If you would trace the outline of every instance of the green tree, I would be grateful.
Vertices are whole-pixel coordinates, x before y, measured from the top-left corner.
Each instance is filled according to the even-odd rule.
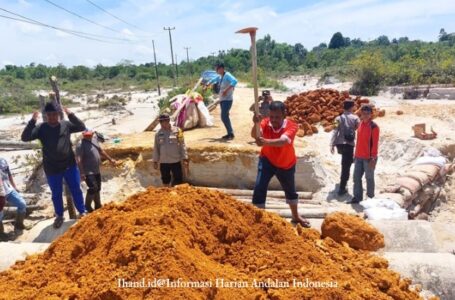
[[[346,41],[341,32],[336,32],[332,37],[329,43],[328,49],[336,49],[341,48],[346,46]]]

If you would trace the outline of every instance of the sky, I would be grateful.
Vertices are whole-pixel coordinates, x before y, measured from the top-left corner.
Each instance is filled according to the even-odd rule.
[[[397,0],[393,1],[363,0],[320,1],[290,0],[219,0],[215,1],[201,0],[51,0],[56,4],[78,14],[83,18],[69,14],[45,0],[0,0],[0,15],[18,18],[4,11],[4,9],[52,26],[89,33],[110,43],[85,39],[52,29],[6,19],[0,17],[0,68],[7,64],[26,65],[34,62],[52,66],[61,63],[67,66],[80,65],[93,66],[98,64],[114,65],[123,60],[129,60],[137,64],[153,61],[152,39],[156,43],[157,61],[167,63],[171,62],[169,35],[162,27],[175,27],[172,34],[174,52],[180,61],[187,58],[184,47],[190,47],[189,52],[190,59],[211,55],[212,52],[234,48],[248,49],[250,42],[248,35],[234,34],[241,28],[253,26],[258,28],[258,39],[269,33],[277,42],[302,43],[308,50],[322,42],[328,43],[333,33],[339,31],[345,36],[370,40],[384,34],[391,38],[404,36],[427,41],[435,41],[441,28],[449,32],[455,32],[455,0]],[[122,22],[92,5],[91,1],[127,23]]]

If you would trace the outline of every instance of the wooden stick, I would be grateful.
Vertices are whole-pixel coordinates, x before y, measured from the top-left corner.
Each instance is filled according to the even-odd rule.
[[[299,210],[299,215],[305,218],[318,218],[322,219],[323,218],[327,215],[327,211],[321,210]],[[273,210],[266,209],[266,211],[273,213],[275,213],[284,218],[292,218],[292,214],[290,210]]]
[[[252,196],[253,194],[253,190],[236,189],[220,188],[207,187],[208,189],[215,190],[229,194],[235,196]],[[273,198],[285,198],[285,195],[283,191],[268,191],[266,196],[269,196]],[[297,192],[299,196],[300,199],[312,199],[313,193],[311,192]]]

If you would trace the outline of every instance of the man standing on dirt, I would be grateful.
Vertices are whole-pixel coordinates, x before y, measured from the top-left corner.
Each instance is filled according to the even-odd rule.
[[[360,203],[363,199],[363,193],[362,178],[365,173],[367,187],[367,196],[370,198],[374,198],[375,194],[375,186],[374,173],[377,161],[380,130],[376,123],[372,121],[372,112],[373,110],[371,105],[364,105],[361,109],[361,122],[357,132],[357,140],[355,152],[354,179],[354,196],[349,203]]]
[[[117,162],[109,156],[101,147],[96,136],[92,130],[85,130],[83,133],[83,139],[77,147],[76,150],[76,156],[82,180],[85,180],[88,188],[85,200],[85,206],[87,213],[102,207],[100,196],[101,186],[101,176],[100,171],[101,157],[108,159],[114,166]],[[92,202],[94,202],[95,208],[92,208]]]
[[[80,185],[80,174],[77,165],[70,138],[72,133],[81,132],[85,130],[85,124],[80,120],[71,112],[66,108],[62,108],[68,117],[69,121],[61,120],[59,112],[52,102],[45,105],[45,112],[47,121],[37,125],[39,113],[35,112],[23,132],[21,139],[25,142],[38,139],[41,143],[43,156],[43,165],[47,180],[52,193],[52,199],[56,216],[54,223],[54,228],[60,228],[64,221],[63,190],[63,178],[68,185],[72,195],[75,206],[81,216],[85,215],[86,211],[84,205],[83,194]]]
[[[227,135],[223,136],[222,139],[230,140],[234,139],[234,133],[230,119],[229,113],[231,109],[233,102],[233,95],[235,87],[237,83],[237,79],[230,73],[225,71],[224,64],[218,64],[216,68],[216,72],[220,75],[219,84],[220,89],[219,94],[219,98],[221,110],[221,118],[224,125],[227,131]]]
[[[310,227],[309,221],[301,217],[298,213],[298,196],[295,185],[295,171],[297,159],[293,143],[298,128],[297,124],[290,120],[286,119],[285,103],[278,101],[273,101],[269,106],[270,111],[269,116],[260,120],[260,116],[254,116],[253,120],[254,124],[250,135],[256,140],[256,144],[262,147],[259,159],[258,172],[253,195],[252,204],[260,208],[265,208],[268,185],[273,176],[276,176],[282,187],[285,193],[286,201],[289,205],[292,213],[292,221],[304,227]],[[258,122],[260,122],[260,133],[258,137],[257,130]]]
[[[269,110],[270,105],[273,101],[273,99],[269,90],[263,90],[262,92],[262,96],[259,97],[260,102],[259,105],[259,112],[262,117],[268,117],[270,109]],[[254,104],[252,104],[250,108],[250,111],[254,112]]]
[[[155,170],[160,169],[162,182],[164,186],[174,186],[183,183],[183,178],[182,161],[186,169],[188,168],[189,162],[186,148],[184,140],[183,132],[180,128],[172,126],[170,122],[170,116],[167,114],[161,114],[159,117],[160,126],[161,126],[160,130],[156,133],[153,150],[153,166]]]
[[[15,234],[20,235],[24,229],[29,229],[24,226],[24,222],[26,211],[27,206],[25,201],[19,193],[7,162],[4,158],[0,158],[0,174],[5,200],[13,206],[17,207],[17,211],[14,229]],[[4,233],[3,226],[4,225],[0,225],[0,234]],[[0,211],[0,223],[3,219],[3,213],[4,212]]]
[[[344,109],[344,113],[336,118],[336,127],[333,133],[331,141],[331,153],[334,154],[336,146],[338,154],[341,154],[341,173],[338,194],[340,197],[348,193],[346,188],[350,175],[351,166],[353,162],[354,155],[355,133],[360,123],[359,119],[353,112],[355,102],[351,100],[347,100],[343,103]]]

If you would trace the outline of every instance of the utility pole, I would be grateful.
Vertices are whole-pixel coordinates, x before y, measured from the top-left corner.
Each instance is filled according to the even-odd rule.
[[[176,74],[177,82],[179,77],[178,66],[178,57],[176,53],[175,58],[175,64]]]
[[[189,49],[192,49],[189,47],[184,47],[185,51],[186,49],[187,60],[188,68],[188,72],[190,80],[191,83],[192,80],[192,72],[189,59]]]
[[[176,76],[178,76],[177,73],[178,72],[175,64],[174,63],[174,56],[173,51],[172,38],[171,31],[176,29],[174,28],[176,27],[164,27],[163,29],[168,31],[169,33],[170,45],[171,53],[172,63],[173,69],[175,66],[174,77],[174,87],[178,86],[177,85],[177,80]]]
[[[154,57],[155,71],[156,75],[157,87],[159,97],[161,95],[160,86],[158,70],[156,56],[154,40],[152,40],[153,49]]]

